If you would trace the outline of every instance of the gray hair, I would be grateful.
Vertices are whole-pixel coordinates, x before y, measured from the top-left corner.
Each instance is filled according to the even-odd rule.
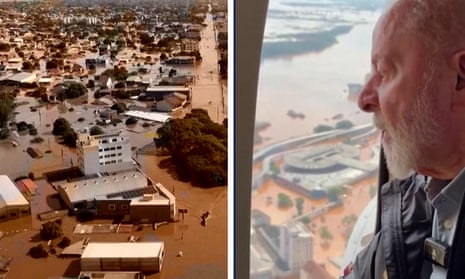
[[[395,30],[414,37],[423,42],[424,46],[431,51],[432,56],[443,55],[465,48],[465,16],[462,14],[465,13],[465,0],[398,0],[393,3],[388,13],[387,17],[400,30]]]

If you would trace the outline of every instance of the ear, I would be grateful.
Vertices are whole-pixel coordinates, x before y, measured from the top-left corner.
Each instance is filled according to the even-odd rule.
[[[461,93],[465,95],[465,50],[460,50],[453,55],[453,59],[452,64],[453,62],[453,68],[456,75],[456,84],[455,89],[456,93]]]

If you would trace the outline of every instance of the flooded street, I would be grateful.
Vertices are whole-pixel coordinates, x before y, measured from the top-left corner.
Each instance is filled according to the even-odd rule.
[[[93,112],[97,109],[102,109],[102,106],[88,105],[72,105],[67,102],[64,103],[68,109],[72,107],[74,111],[61,113],[58,108],[58,105],[46,105],[39,108],[34,112],[30,111],[30,107],[39,105],[36,99],[28,97],[18,96],[15,102],[29,102],[16,108],[15,122],[19,122],[24,121],[29,124],[33,124],[38,130],[38,135],[45,140],[42,143],[36,144],[29,143],[35,136],[14,134],[11,138],[20,145],[14,148],[10,140],[0,142],[0,156],[3,160],[0,163],[0,169],[2,173],[7,175],[14,180],[18,176],[28,175],[29,172],[33,172],[36,177],[40,177],[44,171],[52,170],[70,166],[77,163],[75,151],[59,143],[59,138],[52,134],[54,120],[60,117],[66,118],[76,132],[94,126],[99,117]],[[154,126],[150,126],[146,128],[142,127],[144,121],[139,120],[137,124],[133,126],[126,126],[123,122],[115,125],[100,126],[104,131],[108,132],[116,130],[125,130],[129,133],[132,146],[142,147],[153,142],[153,138],[156,130],[161,124]],[[25,152],[28,147],[34,147],[43,153],[43,158],[33,158]],[[78,121],[79,118],[83,118],[83,121]]]
[[[202,30],[201,35],[202,39],[199,43],[199,50],[202,57],[202,61],[196,65],[195,71],[196,75],[196,81],[192,88],[193,95],[192,100],[192,108],[201,108],[207,110],[211,119],[215,122],[222,123],[223,119],[228,116],[227,106],[228,99],[227,84],[223,84],[219,73],[218,56],[218,52],[216,48],[216,35],[213,18],[211,13],[207,13],[205,23],[208,25]]]

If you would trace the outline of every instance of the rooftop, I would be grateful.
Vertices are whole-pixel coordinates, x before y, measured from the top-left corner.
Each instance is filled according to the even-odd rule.
[[[164,242],[97,242],[90,242],[86,247],[83,252],[81,258],[146,258],[157,257],[162,249],[163,251]]]
[[[143,174],[137,171],[130,171],[120,172],[114,175],[105,176],[77,181],[69,182],[59,185],[58,188],[63,190],[66,194],[71,202],[72,203],[87,200],[92,200],[96,197],[103,197],[118,193],[124,194],[133,191],[140,190],[146,188],[148,184],[147,179]]]
[[[21,206],[28,205],[29,203],[21,193],[16,186],[7,175],[0,175],[0,208],[1,208],[5,206]]]

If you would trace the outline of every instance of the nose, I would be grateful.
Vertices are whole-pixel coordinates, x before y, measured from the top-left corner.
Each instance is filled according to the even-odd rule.
[[[371,77],[362,89],[358,97],[358,105],[361,110],[365,112],[374,112],[378,109],[379,105],[378,93],[377,86],[375,86],[373,77]]]

